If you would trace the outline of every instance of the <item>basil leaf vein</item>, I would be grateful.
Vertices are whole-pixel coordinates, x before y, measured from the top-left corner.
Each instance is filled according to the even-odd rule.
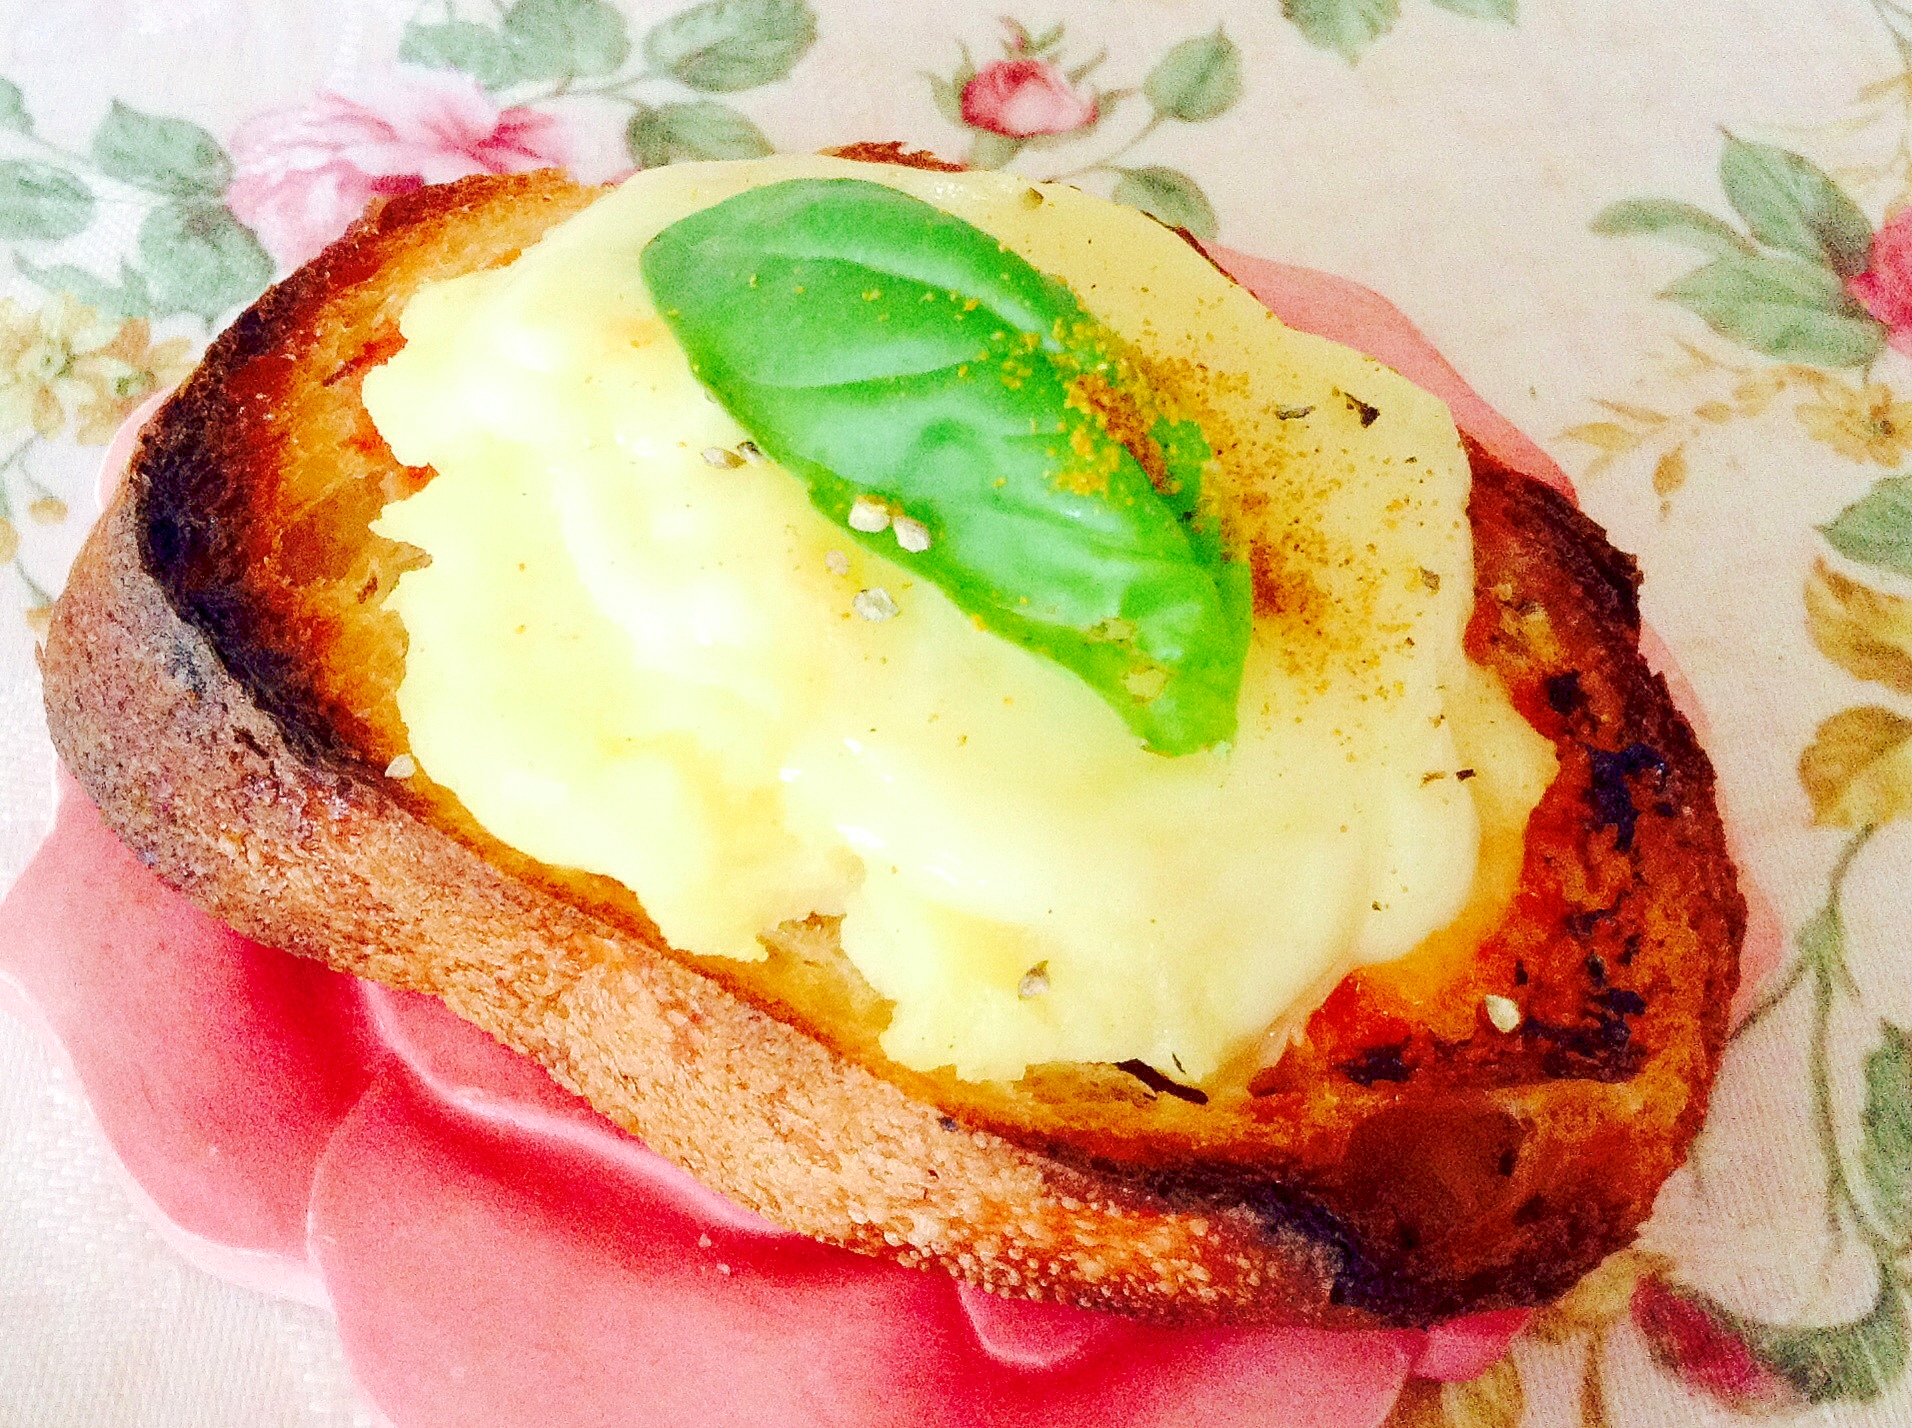
[[[1249,572],[1224,550],[1219,522],[1201,501],[1201,477],[1212,455],[1198,424],[1177,414],[1069,289],[969,223],[879,183],[845,179],[787,181],[750,190],[670,225],[643,249],[641,275],[701,381],[770,456],[807,483],[815,507],[862,544],[936,585],[987,629],[1062,665],[1084,680],[1154,752],[1181,755],[1232,739],[1252,619]],[[848,513],[859,495],[878,498],[930,528],[930,549],[904,553],[888,535],[848,531]]]

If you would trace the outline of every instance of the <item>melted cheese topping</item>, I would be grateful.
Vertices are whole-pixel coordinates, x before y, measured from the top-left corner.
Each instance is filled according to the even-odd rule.
[[[365,380],[365,403],[399,459],[438,473],[420,494],[386,509],[377,529],[430,553],[391,597],[410,638],[399,702],[417,762],[497,837],[544,862],[613,876],[632,889],[676,947],[756,959],[765,930],[816,913],[840,916],[844,952],[894,1010],[881,1045],[899,1063],[976,1079],[1017,1077],[1032,1063],[1140,1059],[1178,1079],[1204,1079],[1351,965],[1405,954],[1482,897],[1507,897],[1508,876],[1479,877],[1482,815],[1520,826],[1552,774],[1552,752],[1460,648],[1473,590],[1467,465],[1441,403],[1364,356],[1286,328],[1173,234],[1140,215],[1057,185],[795,157],[646,171],[552,232],[510,266],[426,288],[404,313],[405,349]],[[1234,540],[1252,553],[1259,610],[1234,747],[1172,759],[1146,753],[1102,699],[1061,668],[977,628],[937,590],[854,544],[813,510],[799,481],[770,462],[736,460],[748,435],[702,390],[643,287],[638,253],[667,224],[752,186],[797,177],[852,177],[890,184],[974,223],[1074,289],[1087,308],[1135,347],[1205,425]]]

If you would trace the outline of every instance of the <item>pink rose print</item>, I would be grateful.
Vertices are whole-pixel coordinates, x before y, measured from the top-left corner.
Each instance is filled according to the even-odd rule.
[[[961,90],[962,121],[973,127],[1018,139],[1071,132],[1093,123],[1097,114],[1096,102],[1077,93],[1057,68],[1041,59],[1007,58],[984,66]]]
[[[527,107],[501,110],[474,79],[464,74],[401,67],[339,89],[322,91],[309,106],[266,112],[242,124],[230,141],[237,173],[225,196],[232,211],[256,233],[284,268],[294,267],[313,257],[357,218],[371,199],[483,172],[501,173],[567,165],[572,154],[568,138],[554,118]]]
[[[1804,1407],[1804,1398],[1795,1385],[1755,1353],[1721,1312],[1702,1296],[1650,1276],[1639,1283],[1631,1299],[1631,1313],[1655,1361],[1688,1386],[1697,1389],[1738,1413],[1760,1414]]]
[[[1884,225],[1874,236],[1867,269],[1848,280],[1846,289],[1872,317],[1889,328],[1891,346],[1912,356],[1912,208],[1905,209]]]

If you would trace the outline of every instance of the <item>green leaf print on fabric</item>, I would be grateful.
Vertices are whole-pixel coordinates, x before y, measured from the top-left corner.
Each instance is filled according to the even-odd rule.
[[[155,316],[152,297],[143,274],[125,262],[121,263],[118,283],[111,282],[87,270],[71,265],[38,267],[16,253],[15,265],[24,277],[50,291],[68,293],[81,302],[110,316],[125,318],[143,318]]]
[[[1912,1255],[1912,1032],[1866,1011],[1870,980],[1855,973],[1844,905],[1847,874],[1884,825],[1912,818],[1912,716],[1884,702],[1844,708],[1820,721],[1796,768],[1814,829],[1845,830],[1822,906],[1796,926],[1791,965],[1770,980],[1731,1035],[1736,1045],[1760,1026],[1802,1036],[1807,1116],[1821,1171],[1826,1249],[1802,1319],[1826,1317],[1834,1261],[1865,1257],[1877,1276],[1869,1307],[1842,1323],[1770,1324],[1735,1315],[1702,1293],[1663,1282],[1635,1297],[1633,1316],[1661,1365],[1738,1415],[1790,1412],[1805,1403],[1872,1402],[1903,1381],[1909,1353],[1905,1266]],[[1635,402],[1599,402],[1619,423],[1587,423],[1573,433],[1609,457],[1658,443],[1663,453],[1653,479],[1664,513],[1677,481],[1660,482],[1659,470],[1676,461],[1681,478],[1704,430],[1766,414],[1784,393],[1803,432],[1847,459],[1900,468],[1912,441],[1912,406],[1898,390],[1891,361],[1874,370],[1888,343],[1908,353],[1906,217],[1888,205],[1880,228],[1831,174],[1801,153],[1728,135],[1719,154],[1720,187],[1745,230],[1690,203],[1655,196],[1610,204],[1592,221],[1596,234],[1656,237],[1697,250],[1712,260],[1661,292],[1705,320],[1718,334],[1777,362],[1745,362],[1679,337],[1701,397],[1684,418]],[[1856,578],[1827,558],[1813,560],[1803,583],[1805,627],[1829,678],[1871,681],[1893,700],[1912,696],[1912,599]],[[1857,566],[1900,578],[1912,576],[1912,473],[1885,477],[1818,528],[1831,548]],[[1871,7],[1886,24],[1900,60],[1898,75],[1867,87],[1866,99],[1912,83],[1912,43],[1891,16],[1907,13],[1896,2]],[[1858,1041],[1863,1050],[1863,1102],[1855,1108],[1837,1051]],[[1771,1014],[1799,997],[1805,1014],[1782,1022]],[[1901,130],[1900,156],[1885,169],[1912,176]],[[1795,473],[1801,482],[1824,478],[1807,462]],[[1868,169],[1840,168],[1865,183]]]
[[[1912,1037],[1889,1021],[1881,1025],[1882,1043],[1865,1061],[1866,1093],[1861,1123],[1863,1128],[1862,1165],[1874,1212],[1881,1229],[1901,1240],[1912,1227]]]
[[[1830,545],[1847,558],[1904,576],[1912,576],[1912,476],[1902,475],[1883,478],[1862,498],[1842,511],[1833,521],[1819,528]]]
[[[1720,177],[1729,201],[1759,242],[1829,268],[1843,280],[1866,269],[1873,233],[1869,221],[1832,179],[1803,156],[1776,147],[1729,138],[1721,154]]]
[[[1195,181],[1177,170],[1161,166],[1122,169],[1113,193],[1114,201],[1136,208],[1172,227],[1183,228],[1202,240],[1216,237],[1217,219],[1211,204]]]
[[[1885,331],[1845,291],[1837,276],[1827,268],[1789,258],[1763,255],[1733,255],[1721,258],[1670,285],[1661,295],[1694,312],[1718,333],[1763,354],[1784,360],[1835,367],[1862,366],[1874,360],[1885,347]]]
[[[1753,1417],[1795,1411],[1808,1404],[1841,1400],[1872,1401],[1901,1377],[1907,1357],[1905,1308],[1894,1270],[1884,1261],[1879,1261],[1877,1290],[1870,1308],[1857,1319],[1838,1324],[1804,1327],[1770,1325],[1733,1312],[1704,1291],[1658,1278],[1644,1282],[1633,1304],[1633,1318],[1646,1338],[1655,1363],[1736,1413]],[[1604,1413],[1585,1422],[1607,1423]]]
[[[461,20],[407,26],[399,57],[430,66],[463,71],[491,90],[515,90],[514,103],[534,106],[577,93],[630,106],[623,132],[626,150],[639,167],[657,167],[675,162],[756,158],[775,152],[775,146],[749,118],[724,104],[705,100],[658,102],[655,91],[679,86],[706,93],[728,93],[782,80],[815,40],[816,18],[806,0],[709,0],[661,20],[644,35],[638,64],[631,65],[633,47],[624,14],[605,0],[518,0],[503,12],[498,28]],[[527,95],[521,86],[541,86]]]
[[[18,276],[111,319],[144,320],[188,314],[209,323],[255,297],[273,277],[273,265],[253,232],[235,217],[224,201],[235,165],[218,139],[203,126],[186,119],[149,113],[115,99],[96,126],[84,153],[41,144],[57,162],[0,161],[0,243],[40,243],[75,238],[89,229],[109,193],[117,212],[138,219],[132,254],[106,257],[107,272],[71,263],[38,264],[16,247],[8,255]],[[0,129],[30,134],[33,127],[17,86],[0,78]]]
[[[1807,1328],[1777,1327],[1739,1319],[1743,1338],[1756,1354],[1782,1373],[1809,1401],[1817,1403],[1845,1399],[1868,1402],[1876,1399],[1902,1376],[1908,1357],[1906,1313],[1900,1288],[1890,1267],[1881,1263],[1879,1288],[1872,1308],[1859,1319],[1840,1325]]]
[[[219,204],[180,201],[157,208],[142,223],[136,243],[149,286],[154,316],[188,312],[209,321],[257,296],[273,278],[273,263],[254,235]]]
[[[516,82],[521,78],[515,56],[500,32],[473,22],[454,20],[432,24],[411,23],[405,30],[398,51],[398,59],[427,67],[457,70],[471,76],[487,89],[498,89]]]
[[[82,232],[92,221],[95,203],[91,190],[64,170],[38,161],[0,160],[0,241],[60,241]]]
[[[1390,31],[1399,18],[1400,0],[1282,0],[1282,12],[1311,45],[1338,53],[1351,63],[1357,61],[1373,42]],[[1460,16],[1507,25],[1517,23],[1518,0],[1432,0],[1437,7]]]
[[[1673,283],[1660,294],[1692,311],[1722,336],[1780,361],[1820,368],[1866,368],[1883,352],[1889,333],[1846,286],[1870,263],[1874,231],[1864,214],[1827,174],[1805,157],[1784,149],[1727,136],[1719,163],[1720,181],[1736,214],[1746,222],[1751,238],[1693,204],[1665,198],[1632,199],[1606,205],[1592,221],[1591,230],[1607,236],[1655,236],[1710,254],[1716,260]]]
[[[1312,45],[1337,52],[1350,62],[1356,61],[1372,42],[1392,28],[1399,16],[1399,0],[1283,0],[1283,13]]]
[[[1204,122],[1222,115],[1239,99],[1243,86],[1240,50],[1219,28],[1211,34],[1193,37],[1178,44],[1148,73],[1143,86],[1144,93],[1158,115],[1190,123]]]
[[[816,38],[816,15],[805,0],[711,0],[663,21],[645,35],[642,53],[650,67],[694,89],[714,93],[730,93],[783,80]]]
[[[18,85],[0,78],[0,129],[23,134],[31,132],[33,127],[31,118],[25,107],[23,95]]]
[[[630,48],[623,14],[603,0],[519,0],[506,11],[502,24],[503,39],[513,59],[519,80],[567,79],[612,75],[629,56]]]
[[[151,115],[115,100],[96,130],[90,146],[91,157],[103,174],[147,191],[173,197],[219,199],[232,179],[233,165],[214,135],[191,121]]]
[[[1606,236],[1655,236],[1719,257],[1756,254],[1756,248],[1728,224],[1692,204],[1674,200],[1648,199],[1619,201],[1604,208],[1591,223],[1592,232]]]
[[[757,127],[742,114],[714,100],[642,108],[634,113],[626,128],[626,143],[634,162],[647,169],[683,160],[729,160],[761,157],[773,153],[773,146]]]
[[[1511,25],[1517,21],[1517,0],[1433,0],[1436,5],[1450,12],[1474,18],[1494,20]]]
[[[543,79],[565,81],[613,74],[628,58],[630,46],[623,14],[604,0],[519,0],[505,11],[498,29],[463,20],[407,25],[397,56],[413,63],[465,72],[489,90]]]
[[[976,133],[965,161],[968,167],[976,169],[997,170],[1004,167],[1020,153],[1026,143],[1023,139],[985,131]]]
[[[1843,899],[1848,873],[1879,824],[1905,811],[1908,783],[1902,754],[1912,724],[1884,709],[1848,709],[1826,721],[1800,763],[1800,780],[1813,806],[1815,824],[1853,829],[1830,874],[1824,906],[1797,928],[1794,963],[1766,990],[1732,1035],[1740,1040],[1801,988],[1811,989],[1806,1056],[1811,1124],[1825,1169],[1825,1213],[1836,1234],[1849,1234],[1873,1261],[1878,1283],[1872,1306],[1857,1319],[1829,1325],[1774,1325],[1732,1313],[1708,1296],[1683,1287],[1674,1291],[1729,1331],[1760,1362],[1778,1372],[1808,1402],[1873,1401],[1902,1377],[1908,1357],[1907,1318],[1897,1266],[1905,1251],[1904,1231],[1912,1169],[1912,1042],[1893,1024],[1880,1021],[1881,1044],[1866,1058],[1863,1139],[1856,1173],[1849,1166],[1839,1131],[1831,1056],[1835,1005],[1840,997],[1859,995],[1849,964]],[[1730,1382],[1714,1381],[1707,1390],[1731,1403]]]
[[[964,125],[961,94],[976,72],[973,61],[965,50],[964,59],[951,79],[926,70],[923,75],[931,87],[932,99],[943,118],[952,125]]]

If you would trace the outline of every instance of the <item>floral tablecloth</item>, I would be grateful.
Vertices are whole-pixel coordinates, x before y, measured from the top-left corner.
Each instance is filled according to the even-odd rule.
[[[1332,271],[1378,289],[1407,313],[1484,396],[1561,461],[1590,512],[1644,565],[1646,611],[1703,714],[1748,884],[1788,948],[1730,1049],[1710,1125],[1640,1241],[1527,1329],[1507,1357],[1471,1383],[1409,1383],[1392,1421],[1426,1426],[1718,1424],[1750,1415],[1857,1424],[1912,1423],[1906,1294],[1912,1283],[1912,652],[1912,212],[1912,8],[1877,0],[1031,0],[1014,11],[859,0],[356,0],[325,6],[204,0],[10,4],[0,21],[0,541],[0,882],[14,879],[50,825],[53,781],[32,656],[65,567],[94,513],[99,448],[138,403],[177,380],[221,322],[381,195],[464,174],[562,164],[593,180],[641,166],[887,139],[1108,194],[1231,247]],[[26,1024],[0,1014],[0,1423],[373,1424],[326,1313],[223,1283],[177,1260],[141,1218],[76,1084]]]

